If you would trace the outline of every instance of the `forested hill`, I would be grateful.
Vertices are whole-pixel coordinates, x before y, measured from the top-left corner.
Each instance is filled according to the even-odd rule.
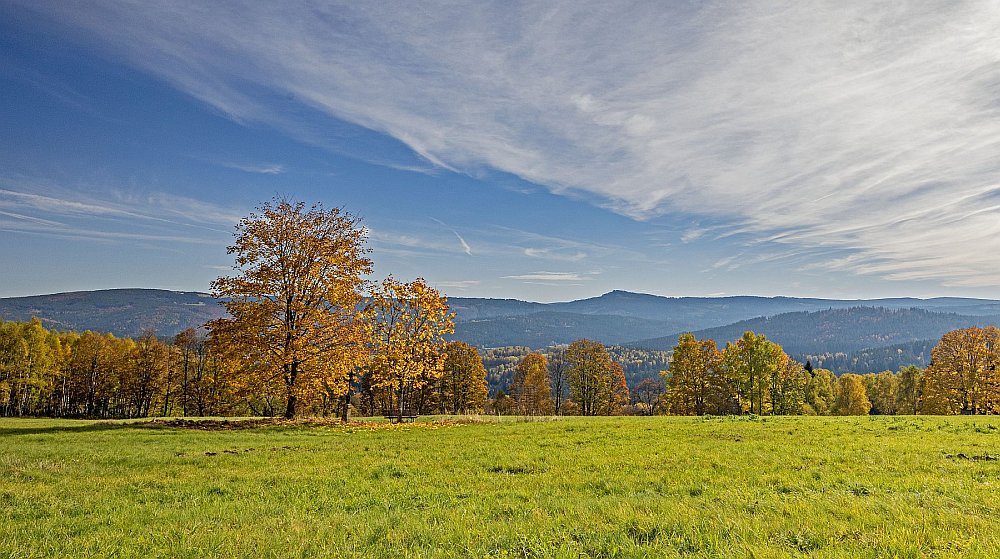
[[[792,354],[791,357],[801,363],[808,361],[816,368],[825,368],[836,373],[849,372],[865,373],[887,371],[898,371],[902,366],[913,365],[923,368],[929,365],[932,349],[940,339],[931,339],[903,343],[879,348],[870,348],[848,352],[826,351],[822,353]]]
[[[525,346],[536,348],[587,338],[609,343],[668,350],[674,346],[678,332],[695,331],[700,336],[714,338],[722,344],[751,328],[782,344],[792,356],[823,355],[832,363],[840,360],[887,363],[893,356],[876,352],[856,355],[852,352],[920,340],[937,340],[943,332],[955,328],[993,323],[1000,314],[1000,301],[956,298],[850,301],[772,297],[673,298],[616,291],[598,297],[561,303],[537,303],[506,299],[450,298],[451,307],[457,313],[455,338],[482,347]],[[171,336],[188,327],[198,327],[225,312],[209,294],[145,289],[117,289],[15,298],[0,298],[0,320],[27,320],[36,315],[51,329],[108,331],[120,336],[136,336],[149,329],[161,336]]]
[[[455,334],[451,337],[479,347],[527,346],[533,348],[543,348],[551,345],[564,344],[583,338],[598,340],[606,344],[619,344],[678,330],[682,323],[664,320],[660,321],[620,315],[592,315],[562,312],[543,311],[521,316],[508,316],[482,320],[463,320],[460,313],[457,321]]]
[[[459,322],[515,316],[523,316],[544,311],[597,316],[604,315],[633,317],[657,321],[669,321],[682,325],[678,330],[697,330],[725,325],[752,318],[800,311],[808,312],[832,309],[843,309],[862,306],[901,309],[914,308],[965,315],[1000,316],[1000,301],[949,297],[925,299],[905,298],[891,298],[864,300],[846,300],[784,297],[733,296],[727,297],[669,297],[620,291],[613,291],[597,297],[559,303],[532,303],[511,299],[496,299],[452,297],[448,300],[453,310],[457,311]]]
[[[960,328],[997,324],[1000,320],[999,316],[967,316],[950,313],[933,312],[921,309],[894,309],[862,307],[811,312],[796,312],[745,320],[726,326],[694,331],[695,337],[715,339],[720,345],[738,338],[746,331],[754,331],[781,345],[790,354],[806,354],[813,355],[843,353],[916,341],[935,340],[948,331]],[[631,346],[662,350],[672,348],[677,342],[677,334],[663,337],[635,342]]]
[[[26,321],[36,316],[42,320],[46,328],[63,331],[72,330],[79,331],[90,330],[113,333],[117,336],[137,336],[149,329],[161,336],[171,336],[189,327],[198,328],[210,320],[223,316],[225,311],[210,294],[194,292],[181,292],[151,289],[113,289],[107,290],[74,292],[26,297],[10,298],[0,298],[0,320]]]

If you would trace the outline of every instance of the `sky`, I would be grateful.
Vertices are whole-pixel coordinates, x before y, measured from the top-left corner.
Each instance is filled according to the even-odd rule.
[[[207,292],[214,277],[232,273],[233,258],[225,252],[239,219],[275,195],[340,207],[364,220],[377,276],[422,277],[448,295],[559,301],[594,296],[616,289],[672,296],[775,295],[845,298],[961,296],[1000,298],[1000,8],[995,1],[865,2],[861,1],[685,2],[245,2],[0,0],[0,297],[130,286]]]

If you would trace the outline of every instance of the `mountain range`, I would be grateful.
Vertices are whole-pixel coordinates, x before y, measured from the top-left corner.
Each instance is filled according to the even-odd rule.
[[[558,303],[537,303],[512,299],[450,298],[449,303],[456,316],[456,333],[451,337],[481,347],[523,346],[540,348],[584,338],[640,349],[669,350],[674,346],[679,333],[692,331],[700,338],[713,338],[722,345],[749,330],[764,334],[784,347],[791,356],[821,365],[826,361],[843,366],[905,365],[907,359],[926,363],[932,346],[943,333],[958,328],[1000,323],[1000,301],[949,297],[928,299],[902,298],[851,300],[781,297],[667,297],[614,290],[598,297]],[[145,289],[115,289],[0,299],[0,320],[27,320],[36,315],[50,328],[61,330],[91,330],[111,332],[120,336],[136,336],[149,329],[161,336],[171,336],[188,327],[200,327],[208,320],[223,316],[225,311],[209,294]]]

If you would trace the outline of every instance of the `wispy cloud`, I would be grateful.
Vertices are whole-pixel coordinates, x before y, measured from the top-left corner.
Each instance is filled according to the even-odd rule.
[[[114,207],[110,205],[86,202],[44,195],[28,192],[24,192],[0,188],[0,207],[39,210],[50,214],[84,216],[112,216],[140,218],[147,217],[138,213]]]
[[[460,243],[461,246],[464,253],[471,256],[472,254],[472,250],[470,246],[462,236],[453,228],[449,226],[440,220],[433,218],[429,218],[443,226],[453,233],[454,235]]]
[[[217,245],[232,233],[226,226],[234,224],[239,218],[236,211],[194,199],[160,192],[134,193],[119,189],[107,188],[103,199],[54,187],[43,181],[0,177],[0,215],[7,218],[0,221],[0,229],[7,232],[68,239],[76,241],[158,243],[175,243]]]
[[[588,281],[594,279],[591,276],[573,272],[553,272],[541,271],[527,274],[503,276],[504,279],[529,280],[551,282],[571,282]]]
[[[224,167],[251,173],[271,175],[277,175],[285,172],[285,166],[281,164],[251,164],[228,161],[219,163]]]
[[[440,289],[452,289],[463,290],[480,285],[482,283],[478,280],[460,280],[456,281],[440,281],[434,282],[434,286]]]
[[[668,212],[708,217],[741,235],[816,254],[814,265],[896,279],[930,279],[946,285],[996,285],[1000,268],[1000,32],[1000,12],[990,0],[935,3],[808,2],[780,1],[764,7],[748,2],[648,3],[628,7],[587,1],[534,4],[429,4],[411,9],[381,2],[316,5],[130,2],[37,3],[17,0],[54,18],[237,120],[274,122],[285,117],[267,104],[273,92],[288,94],[320,112],[390,135],[436,165],[473,174],[483,168],[499,169],[563,194],[583,196],[640,220]],[[830,250],[849,252],[843,259],[820,260]]]

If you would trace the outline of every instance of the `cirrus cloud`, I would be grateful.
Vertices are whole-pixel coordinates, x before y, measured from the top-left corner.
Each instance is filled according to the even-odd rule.
[[[381,3],[303,4],[97,1],[85,3],[24,4],[239,121],[261,121],[291,130],[294,117],[268,105],[274,94],[287,95],[331,116],[387,134],[443,169],[474,173],[486,167],[508,172],[562,194],[580,196],[639,220],[667,213],[709,217],[740,242],[814,254],[811,266],[903,279],[929,279],[945,285],[995,286],[1000,263],[1000,11],[991,1],[904,3],[817,1],[666,3],[559,2],[536,4],[433,3],[410,8]],[[683,240],[697,243],[702,230],[692,230]]]

